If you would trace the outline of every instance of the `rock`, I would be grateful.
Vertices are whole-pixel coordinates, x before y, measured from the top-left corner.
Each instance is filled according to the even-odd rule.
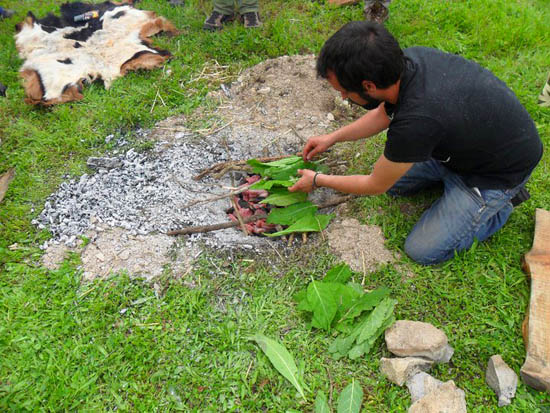
[[[413,376],[408,380],[406,384],[410,394],[412,403],[413,403],[435,390],[443,384],[443,382],[434,378],[430,375],[424,372],[419,372]]]
[[[92,169],[98,170],[107,169],[112,169],[120,167],[123,163],[118,159],[114,158],[100,157],[90,157],[87,161],[87,166]]]
[[[335,120],[335,118],[333,114],[332,113],[328,113],[326,117],[328,121],[332,121],[331,122]]]
[[[265,88],[261,88],[258,90],[258,94],[265,95],[267,95],[271,92],[271,88],[269,87],[263,87]]]
[[[455,385],[454,381],[450,380],[442,385],[411,405],[407,413],[463,413],[467,412],[465,398],[465,393]]]
[[[491,389],[493,389],[499,398],[498,403],[499,408],[510,404],[512,398],[514,398],[518,382],[518,377],[514,371],[506,364],[500,355],[494,355],[489,360],[486,372],[486,382]]]
[[[447,337],[443,331],[428,323],[405,320],[399,320],[385,332],[385,339],[389,351],[398,356],[403,357],[407,357],[411,356],[418,357],[423,357],[434,361],[438,363],[449,361],[454,351],[448,344]]]
[[[410,378],[420,372],[429,370],[433,363],[433,361],[415,357],[407,357],[405,358],[382,358],[380,361],[380,370],[390,381],[400,386],[401,386]]]

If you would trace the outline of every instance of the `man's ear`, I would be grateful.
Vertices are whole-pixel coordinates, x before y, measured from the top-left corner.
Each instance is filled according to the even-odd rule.
[[[362,82],[362,86],[365,91],[369,93],[376,91],[377,88],[374,82],[367,80],[363,80]]]

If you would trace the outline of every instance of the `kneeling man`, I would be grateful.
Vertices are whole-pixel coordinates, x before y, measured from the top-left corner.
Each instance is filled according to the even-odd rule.
[[[317,187],[328,187],[342,192],[363,195],[388,194],[406,196],[438,184],[443,184],[444,194],[422,216],[406,240],[405,251],[412,259],[423,264],[435,264],[452,258],[455,252],[470,248],[475,239],[483,241],[500,229],[507,221],[516,203],[527,195],[524,186],[542,156],[542,144],[533,121],[512,91],[488,70],[459,56],[424,47],[414,47],[402,50],[397,41],[382,25],[372,22],[351,22],[344,26],[325,43],[317,60],[317,74],[326,79],[342,96],[370,110],[362,118],[332,133],[310,138],[303,149],[303,157],[308,160],[321,153],[337,142],[352,141],[372,136],[388,128],[384,152],[377,161],[370,175],[342,176],[321,174],[308,170],[300,170],[301,178],[290,190],[308,192]]]

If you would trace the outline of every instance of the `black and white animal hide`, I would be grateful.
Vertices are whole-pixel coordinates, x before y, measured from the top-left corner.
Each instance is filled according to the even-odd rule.
[[[25,102],[30,104],[51,105],[83,99],[82,90],[84,84],[102,79],[106,89],[117,78],[132,70],[151,69],[160,66],[171,57],[170,52],[152,47],[150,37],[160,32],[176,34],[177,30],[169,21],[153,12],[136,9],[132,5],[132,0],[126,0],[127,3],[104,2],[99,4],[67,3],[61,6],[61,17],[50,15],[38,21],[30,11],[25,20],[17,25],[15,39],[17,49],[21,58],[25,60],[20,70],[26,94]],[[74,22],[74,16],[96,10],[100,17],[82,22]]]

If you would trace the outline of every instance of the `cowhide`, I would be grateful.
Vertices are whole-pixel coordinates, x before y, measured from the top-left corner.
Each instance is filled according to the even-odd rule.
[[[36,19],[30,11],[25,20],[17,25],[15,39],[17,49],[21,58],[25,60],[20,70],[26,94],[25,102],[46,106],[83,99],[82,90],[84,85],[99,79],[103,80],[105,88],[109,88],[113,80],[133,70],[154,68],[162,65],[171,55],[169,51],[153,48],[150,37],[160,32],[178,33],[172,23],[150,11],[139,10],[132,6],[132,0],[126,0],[125,3],[106,2],[98,4],[68,3],[61,6],[61,17],[50,14],[42,19]],[[81,22],[74,22],[74,16],[93,10],[99,11],[99,18]]]

